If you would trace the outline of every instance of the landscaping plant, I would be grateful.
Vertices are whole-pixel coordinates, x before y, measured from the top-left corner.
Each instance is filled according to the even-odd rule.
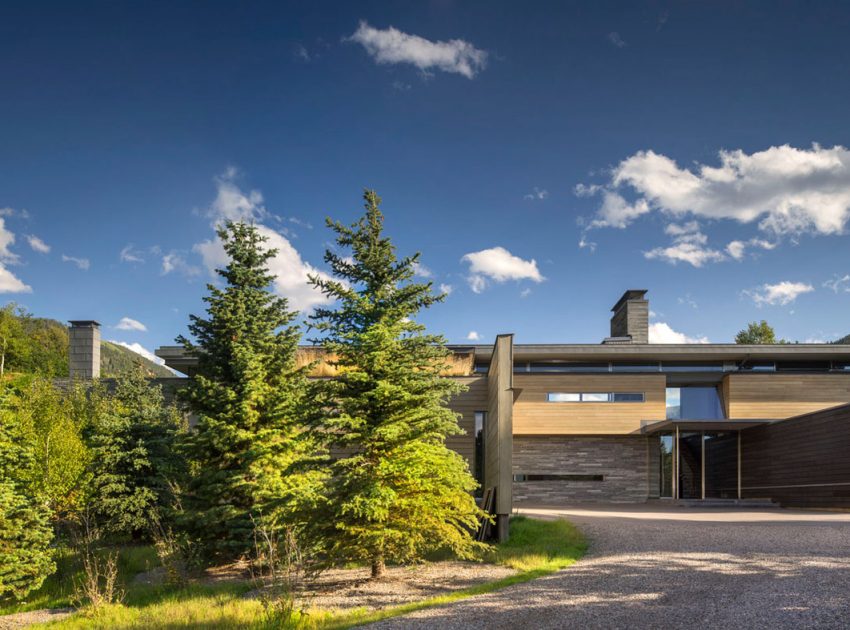
[[[206,317],[192,316],[189,328],[193,339],[177,338],[187,351],[198,358],[198,367],[182,395],[196,418],[196,425],[187,434],[184,448],[191,469],[183,502],[186,513],[185,526],[207,551],[207,561],[232,559],[251,553],[255,520],[297,528],[319,499],[321,472],[310,466],[318,451],[314,435],[304,427],[313,399],[306,366],[296,366],[296,350],[301,335],[286,300],[268,291],[274,279],[267,266],[277,250],[263,248],[266,239],[252,224],[228,222],[217,231],[228,260],[226,268],[218,270],[222,285],[208,284]]]
[[[336,246],[324,255],[334,277],[311,276],[311,282],[336,305],[316,309],[310,325],[321,334],[320,341],[339,370],[337,377],[323,382],[326,407],[318,431],[340,457],[331,463],[324,514],[316,519],[311,531],[323,542],[328,562],[359,561],[370,563],[373,578],[382,577],[386,562],[413,562],[434,549],[448,549],[460,557],[470,557],[482,546],[470,537],[483,513],[476,505],[471,492],[477,487],[464,459],[445,445],[446,437],[461,433],[457,415],[445,405],[464,386],[444,376],[449,355],[443,336],[427,334],[414,317],[446,296],[433,294],[431,284],[413,282],[419,254],[398,259],[394,245],[384,234],[378,194],[368,190],[364,194],[366,213],[350,227],[328,219],[328,225],[336,234]]]

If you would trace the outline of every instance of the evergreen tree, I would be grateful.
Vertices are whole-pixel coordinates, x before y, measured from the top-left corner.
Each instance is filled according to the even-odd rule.
[[[50,545],[53,535],[49,522],[50,513],[45,501],[35,494],[30,483],[33,463],[33,450],[18,416],[7,402],[11,396],[7,389],[3,394],[0,412],[0,599],[21,599],[33,590],[41,586],[44,580],[55,568],[50,555]]]
[[[170,506],[172,497],[169,483],[180,483],[184,475],[182,460],[174,448],[183,423],[176,406],[165,403],[161,386],[151,386],[140,367],[118,380],[114,394],[110,397],[108,410],[97,419],[90,430],[92,485],[90,501],[93,513],[108,531],[137,536],[148,529],[153,522],[159,522]]]
[[[177,340],[198,359],[198,368],[183,394],[198,422],[187,435],[186,451],[192,471],[184,506],[189,516],[187,525],[212,557],[234,558],[251,550],[255,522],[298,526],[300,511],[309,509],[318,498],[320,472],[308,465],[316,452],[313,437],[303,426],[313,400],[306,367],[296,366],[296,353],[300,335],[286,299],[272,295],[268,289],[273,279],[267,264],[277,251],[264,249],[265,239],[253,225],[229,222],[217,231],[230,261],[225,269],[218,271],[225,286],[208,285],[207,318],[192,316],[189,329],[196,342],[181,337]]]
[[[456,414],[445,406],[450,397],[464,388],[457,382],[443,376],[449,354],[443,337],[425,333],[425,327],[411,320],[418,312],[445,298],[431,293],[431,285],[412,282],[419,254],[398,260],[392,242],[383,235],[383,220],[376,192],[367,190],[364,195],[366,212],[361,219],[350,227],[328,220],[339,248],[351,250],[351,259],[329,249],[324,256],[336,279],[311,278],[311,283],[339,304],[334,308],[319,308],[311,318],[313,327],[323,335],[322,342],[339,367],[339,377],[326,382],[327,410],[321,429],[333,449],[345,454],[332,463],[327,489],[327,515],[317,520],[315,532],[326,542],[330,561],[369,561],[374,578],[382,576],[387,561],[404,562],[419,559],[428,551],[446,547],[461,557],[470,557],[480,545],[470,537],[483,513],[477,508],[471,492],[477,487],[462,457],[445,446],[447,436],[461,433]]]

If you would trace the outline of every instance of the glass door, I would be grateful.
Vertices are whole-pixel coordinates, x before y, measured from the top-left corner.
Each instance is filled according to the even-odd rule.
[[[704,498],[714,498],[733,499],[738,497],[738,431],[714,432],[704,432],[705,488]]]
[[[679,499],[702,499],[702,494],[703,432],[681,432],[679,436],[678,452],[678,479]]]

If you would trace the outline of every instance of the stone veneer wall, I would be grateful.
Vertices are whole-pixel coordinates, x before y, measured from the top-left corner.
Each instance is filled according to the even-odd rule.
[[[603,475],[603,481],[578,481],[562,480],[513,482],[514,503],[559,504],[585,502],[621,502],[626,503],[645,502],[648,497],[648,443],[646,437],[524,436],[513,436],[513,474],[580,474]]]

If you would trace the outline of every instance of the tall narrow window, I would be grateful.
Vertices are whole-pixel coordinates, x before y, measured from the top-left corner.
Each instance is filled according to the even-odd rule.
[[[487,413],[483,411],[476,411],[474,414],[474,436],[475,440],[474,453],[474,476],[479,485],[474,496],[483,497],[484,485],[484,435],[486,424],[486,419]]]

